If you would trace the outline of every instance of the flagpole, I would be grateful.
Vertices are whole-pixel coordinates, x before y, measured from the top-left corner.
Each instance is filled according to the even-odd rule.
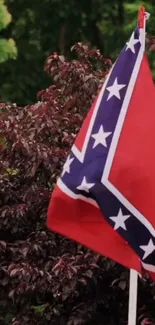
[[[131,269],[130,270],[129,290],[129,299],[128,316],[128,325],[136,325],[137,311],[137,305],[138,287],[138,274],[135,270]]]

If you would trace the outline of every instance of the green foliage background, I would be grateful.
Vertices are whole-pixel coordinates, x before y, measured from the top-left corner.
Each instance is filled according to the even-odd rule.
[[[150,0],[142,2],[138,0],[128,1],[124,0],[57,0],[6,0],[5,2],[12,17],[12,21],[8,28],[4,30],[1,34],[4,39],[1,42],[6,42],[5,38],[10,38],[14,39],[17,45],[18,53],[17,61],[9,60],[1,64],[0,83],[0,94],[1,100],[13,102],[24,105],[36,101],[36,92],[47,86],[51,82],[43,70],[44,63],[47,56],[51,54],[54,50],[62,54],[69,55],[69,48],[76,42],[81,41],[89,43],[93,46],[99,48],[108,57],[115,59],[136,24],[138,7],[144,5],[147,11],[151,13],[151,17],[148,22],[147,27],[150,34],[154,34],[155,18],[155,4]],[[151,68],[155,71],[154,53],[150,55]],[[13,47],[12,40],[8,40],[8,46]],[[2,16],[0,8],[0,18]],[[0,54],[1,52],[1,43],[0,44]]]
[[[9,58],[14,59],[15,59],[17,55],[17,51],[15,43],[13,39],[12,38],[6,39],[2,37],[1,39],[0,37],[0,63],[2,63],[8,60]],[[9,13],[7,8],[3,0],[0,0],[0,31],[6,28],[10,23],[12,18],[10,13]]]

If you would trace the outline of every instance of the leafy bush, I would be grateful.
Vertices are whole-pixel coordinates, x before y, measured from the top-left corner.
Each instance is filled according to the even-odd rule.
[[[25,325],[45,324],[58,325],[82,325],[125,324],[127,319],[128,291],[128,271],[115,263],[90,251],[85,248],[46,229],[46,214],[50,196],[67,154],[84,117],[100,87],[111,65],[111,61],[103,57],[99,51],[89,49],[78,42],[72,49],[78,55],[78,60],[67,61],[62,57],[55,53],[48,58],[45,65],[45,69],[50,75],[54,84],[47,89],[40,91],[38,95],[38,103],[25,107],[19,107],[15,104],[0,103],[0,235],[0,324]],[[153,301],[155,288],[153,284],[141,281],[138,312],[140,317],[139,322],[143,324],[149,324],[144,314],[149,311],[153,317],[154,311]]]

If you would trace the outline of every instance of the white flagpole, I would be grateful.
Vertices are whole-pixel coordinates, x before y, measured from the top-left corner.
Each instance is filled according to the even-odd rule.
[[[138,274],[135,270],[131,269],[130,272],[129,289],[129,298],[128,315],[128,325],[136,325],[137,311],[137,304],[138,286]]]

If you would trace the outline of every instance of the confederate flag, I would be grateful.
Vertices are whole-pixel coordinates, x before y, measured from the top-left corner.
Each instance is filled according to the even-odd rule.
[[[47,224],[49,228],[82,244],[102,254],[111,258],[127,267],[134,269],[141,273],[143,268],[155,277],[155,145],[155,88],[145,52],[145,15],[143,7],[138,25],[125,46],[110,72],[97,98],[84,122],[68,157],[64,165],[62,173],[53,192],[48,211]]]

